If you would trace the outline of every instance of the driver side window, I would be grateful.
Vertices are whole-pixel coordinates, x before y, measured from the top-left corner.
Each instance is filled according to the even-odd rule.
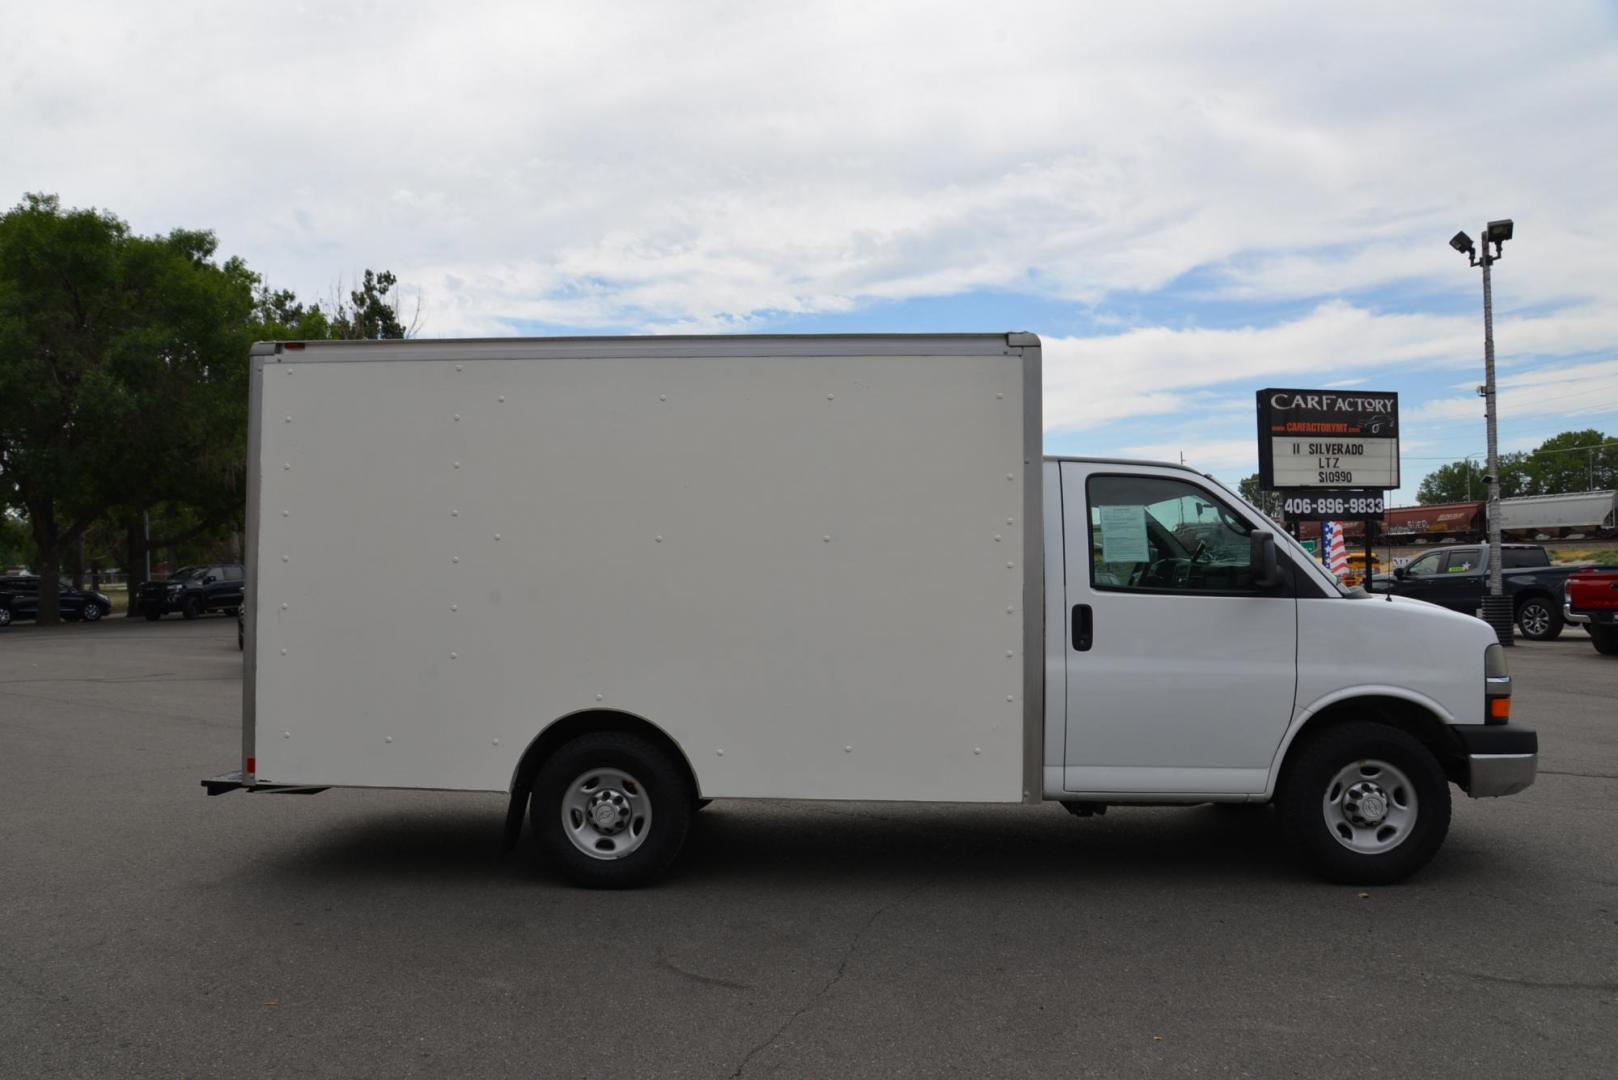
[[[1158,477],[1097,475],[1087,481],[1091,548],[1090,571],[1092,588],[1138,592],[1231,594],[1253,592],[1250,537],[1254,528],[1208,490],[1185,481]]]
[[[1406,569],[1407,576],[1416,577],[1432,576],[1438,574],[1441,568],[1441,562],[1448,552],[1434,552],[1423,556],[1411,562]]]

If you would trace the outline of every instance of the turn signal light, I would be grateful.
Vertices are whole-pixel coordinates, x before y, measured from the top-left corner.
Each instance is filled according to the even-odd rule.
[[[1494,722],[1509,721],[1511,712],[1511,697],[1495,697],[1488,700],[1488,715],[1490,720]]]

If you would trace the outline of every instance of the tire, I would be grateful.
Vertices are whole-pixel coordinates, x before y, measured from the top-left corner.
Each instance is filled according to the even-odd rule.
[[[158,621],[162,616],[162,612],[159,608],[147,607],[142,610],[143,617],[148,621]]]
[[[1383,885],[1401,881],[1427,864],[1445,840],[1451,815],[1450,787],[1438,759],[1418,740],[1400,729],[1376,722],[1354,722],[1326,728],[1291,753],[1276,797],[1283,837],[1296,856],[1317,875],[1342,884]]]
[[[1604,655],[1618,655],[1618,624],[1608,625],[1600,625],[1590,624],[1588,628],[1593,645],[1598,652]]]
[[[99,620],[105,613],[99,604],[93,603],[87,603],[84,608],[82,614],[82,619],[87,622],[94,622]]]
[[[680,852],[694,813],[695,791],[684,765],[642,737],[618,732],[599,732],[578,737],[561,746],[542,766],[535,779],[530,804],[530,823],[539,853],[575,884],[598,889],[631,888],[649,884],[664,874]],[[604,826],[593,819],[595,814],[604,815]]]
[[[1516,617],[1517,627],[1526,639],[1537,641],[1551,641],[1560,636],[1565,624],[1560,609],[1547,598],[1539,596],[1531,596],[1518,606]]]
[[[11,610],[5,607],[0,607],[0,627],[4,627],[9,626],[13,618]]]
[[[195,620],[203,614],[203,604],[197,596],[185,598],[182,605],[182,615],[185,620]]]

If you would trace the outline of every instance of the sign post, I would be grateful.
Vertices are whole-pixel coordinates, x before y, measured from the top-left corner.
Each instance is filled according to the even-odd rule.
[[[1289,520],[1363,520],[1366,549],[1363,581],[1370,584],[1374,563],[1375,524],[1385,514],[1385,491],[1400,487],[1400,466],[1397,393],[1369,391],[1268,388],[1257,392],[1260,489],[1281,491],[1284,513]]]

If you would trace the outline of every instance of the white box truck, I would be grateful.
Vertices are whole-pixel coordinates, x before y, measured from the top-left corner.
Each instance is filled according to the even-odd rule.
[[[1485,623],[1423,603],[1346,591],[1258,511],[1211,478],[1169,463],[1041,457],[1040,341],[1029,333],[988,335],[682,337],[258,344],[252,352],[245,697],[241,770],[204,781],[209,791],[307,791],[336,786],[509,792],[508,834],[528,826],[545,860],[585,886],[629,886],[653,880],[675,859],[698,807],[715,798],[1059,802],[1081,816],[1119,804],[1274,801],[1303,861],[1336,881],[1391,882],[1426,864],[1445,838],[1452,782],[1476,797],[1516,793],[1535,778],[1536,734],[1512,723],[1505,657]]]

